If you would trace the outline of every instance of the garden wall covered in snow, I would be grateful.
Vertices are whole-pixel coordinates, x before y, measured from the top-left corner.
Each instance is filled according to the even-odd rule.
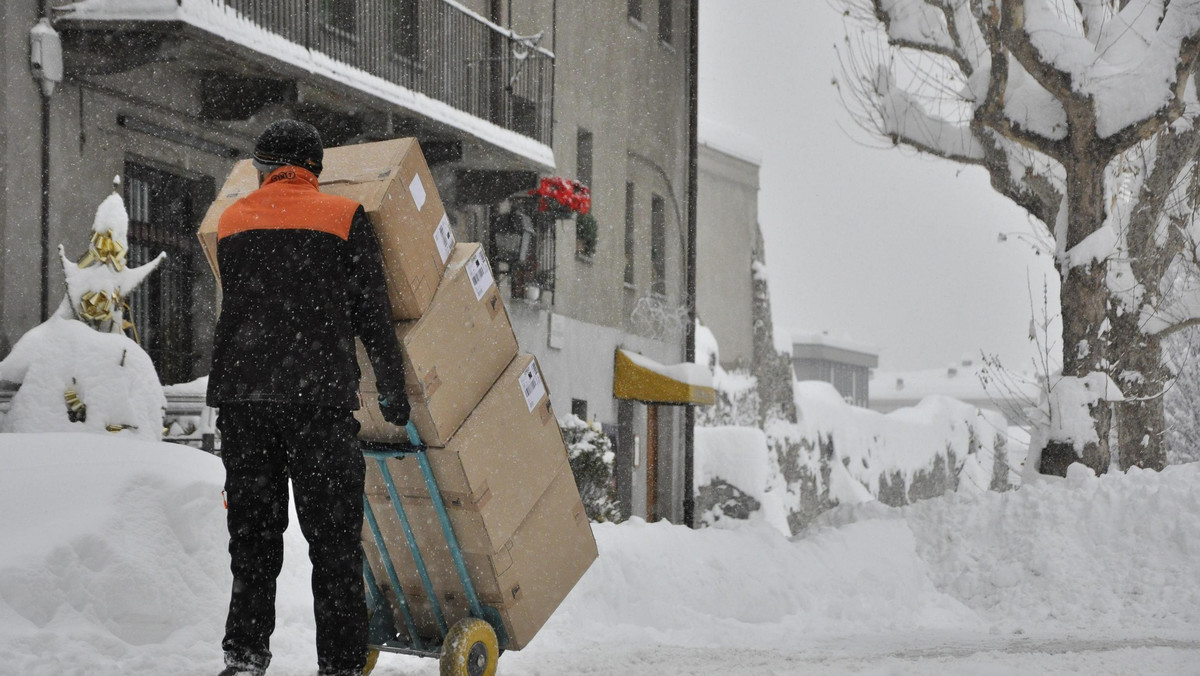
[[[697,519],[701,524],[720,526],[744,520],[761,520],[790,535],[806,527],[817,515],[837,505],[854,504],[876,500],[895,507],[956,490],[1006,490],[1020,480],[1014,468],[1021,460],[1024,444],[1012,443],[1004,416],[945,397],[929,397],[913,408],[901,409],[886,415],[847,404],[830,384],[817,382],[795,382],[796,421],[770,419],[759,429],[746,424],[747,413],[737,403],[747,401],[752,377],[718,372],[715,380],[722,404],[702,418],[696,433],[695,483],[697,494]]]

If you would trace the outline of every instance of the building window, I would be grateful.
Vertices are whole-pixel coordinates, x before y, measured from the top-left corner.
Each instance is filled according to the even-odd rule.
[[[665,203],[662,197],[653,194],[652,199],[651,224],[651,248],[652,278],[651,291],[666,296],[666,220]]]
[[[628,15],[630,19],[640,22],[643,22],[642,0],[628,0]]]
[[[673,26],[672,5],[671,0],[659,0],[658,5],[658,37],[661,42],[668,44],[672,43],[673,37]]]
[[[586,400],[572,398],[571,403],[571,408],[572,414],[583,420],[587,420],[588,414],[588,404]]]
[[[392,24],[391,29],[393,50],[393,54],[415,61],[419,55],[419,25],[418,0],[391,0],[392,4],[391,20]]]
[[[577,133],[577,151],[576,155],[577,161],[577,179],[590,189],[593,181],[593,134],[588,130],[580,128]]]
[[[624,283],[632,285],[634,282],[634,260],[635,238],[635,192],[634,183],[626,183],[625,207],[624,246],[625,263],[624,272]]]
[[[193,289],[196,279],[195,270],[199,260],[194,232],[199,218],[203,215],[204,187],[201,182],[129,161],[125,166],[125,198],[130,218],[128,262],[132,266],[144,265],[165,251],[169,258],[130,297],[131,316],[141,344],[155,364],[160,380],[167,385],[194,379],[198,357],[193,344]]]
[[[356,18],[356,0],[321,0],[321,20],[328,27],[336,31],[350,35],[354,35],[357,31]]]

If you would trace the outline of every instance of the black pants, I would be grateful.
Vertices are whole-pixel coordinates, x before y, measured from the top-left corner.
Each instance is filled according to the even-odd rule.
[[[302,405],[247,402],[222,405],[218,423],[222,436],[222,456],[226,472],[225,485],[233,587],[223,646],[227,664],[265,669],[270,660],[269,641],[275,622],[276,579],[283,564],[283,535],[288,523],[288,478],[292,483],[300,526],[310,548],[319,673],[361,672],[366,660],[367,627],[361,542],[363,511],[364,461],[355,439],[359,427],[350,410]]]

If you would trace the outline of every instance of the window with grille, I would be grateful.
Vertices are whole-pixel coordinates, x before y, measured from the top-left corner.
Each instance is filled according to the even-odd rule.
[[[643,20],[642,7],[642,0],[628,0],[628,17],[640,22]]]
[[[593,179],[593,135],[588,129],[580,128],[577,131],[577,146],[576,150],[577,166],[577,179],[591,190]]]
[[[671,0],[659,0],[658,5],[658,39],[665,43],[670,44],[673,39],[673,26],[672,5]]]
[[[393,53],[410,60],[417,60],[420,50],[418,0],[392,0],[391,29]]]
[[[662,197],[653,194],[652,198],[651,221],[651,234],[652,292],[662,295],[666,295],[666,222],[665,203]]]
[[[624,283],[633,284],[635,278],[634,274],[635,268],[634,264],[635,242],[635,188],[633,183],[626,182],[624,240],[625,265],[624,270]]]
[[[161,381],[166,384],[189,381],[195,377],[198,356],[193,344],[193,289],[196,265],[199,258],[195,230],[202,212],[198,202],[205,185],[201,182],[133,162],[125,164],[125,199],[130,219],[128,260],[131,266],[143,265],[166,251],[168,259],[131,294],[129,319],[133,321],[139,342],[153,360]]]

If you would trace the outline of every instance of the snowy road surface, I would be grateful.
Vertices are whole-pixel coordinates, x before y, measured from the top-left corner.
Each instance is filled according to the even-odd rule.
[[[1038,674],[1138,675],[1143,674],[1200,675],[1200,640],[1174,639],[1079,639],[1066,637],[1037,639],[991,640],[922,633],[918,635],[867,636],[773,649],[744,649],[733,647],[687,648],[658,645],[639,646],[605,645],[575,646],[572,650],[541,652],[535,660],[509,654],[500,659],[501,674],[515,676],[525,674],[617,674],[640,675],[689,674],[801,674],[819,676],[863,675],[882,676],[954,675],[1023,676]],[[384,655],[374,673],[379,676],[428,675],[438,674],[433,661]]]
[[[1036,481],[1008,494],[952,495],[896,510],[873,504],[835,511],[807,533],[788,540],[766,526],[694,531],[669,524],[631,523],[595,526],[601,556],[529,648],[502,656],[500,674],[870,674],[875,675],[1200,674],[1200,464],[1165,471]],[[189,448],[131,441],[118,436],[0,434],[0,672],[0,676],[214,675],[220,668],[219,645],[229,587],[219,460]],[[280,581],[272,676],[310,676],[316,672],[305,543],[294,529],[288,533],[285,569]],[[375,673],[382,676],[438,673],[433,661],[384,654]]]

